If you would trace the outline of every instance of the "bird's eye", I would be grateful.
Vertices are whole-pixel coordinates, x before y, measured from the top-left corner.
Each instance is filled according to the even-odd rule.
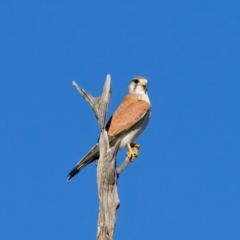
[[[133,81],[135,84],[139,83],[139,80],[138,79],[134,79]]]

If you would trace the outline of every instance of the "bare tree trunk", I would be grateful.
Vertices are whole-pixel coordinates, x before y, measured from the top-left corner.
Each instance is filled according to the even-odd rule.
[[[114,232],[116,220],[117,209],[120,203],[118,196],[117,187],[117,174],[115,170],[116,162],[116,155],[119,145],[120,141],[118,141],[118,144],[113,147],[109,153],[109,149],[108,136],[105,130],[104,130],[101,135],[99,143],[100,145],[100,157],[98,161],[97,178],[98,188],[99,202],[100,200],[99,208],[99,212],[97,234],[97,240],[112,240]]]
[[[108,135],[105,129],[105,121],[107,109],[110,99],[111,87],[110,89],[111,82],[110,75],[107,75],[103,90],[102,96],[98,98],[94,98],[91,94],[88,94],[85,90],[81,88],[73,80],[73,84],[84,98],[88,102],[92,108],[97,118],[101,133],[99,141],[100,157],[98,161],[97,172],[97,179],[99,202],[99,212],[97,230],[97,240],[113,240],[113,236],[115,227],[117,210],[119,206],[120,202],[118,197],[117,186],[117,182],[118,174],[126,168],[130,162],[128,158],[125,159],[122,165],[116,170],[116,155],[120,144],[120,140],[117,141],[113,147],[109,148],[109,142]]]

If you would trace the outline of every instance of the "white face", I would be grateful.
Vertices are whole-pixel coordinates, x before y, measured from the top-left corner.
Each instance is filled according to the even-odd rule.
[[[136,94],[146,94],[147,92],[147,88],[148,80],[145,78],[135,77],[137,78],[133,78],[130,83],[128,88],[129,92],[129,93]]]

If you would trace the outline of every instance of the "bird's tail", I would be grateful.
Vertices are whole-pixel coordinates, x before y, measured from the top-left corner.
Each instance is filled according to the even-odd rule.
[[[89,152],[83,157],[71,171],[68,175],[67,178],[67,180],[69,180],[74,177],[74,176],[86,166],[95,160],[99,158],[99,149],[98,142],[97,144],[93,146]]]

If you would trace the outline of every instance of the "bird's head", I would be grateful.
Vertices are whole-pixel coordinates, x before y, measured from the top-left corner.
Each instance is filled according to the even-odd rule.
[[[130,94],[146,94],[147,92],[148,81],[145,77],[137,76],[138,77],[134,77],[130,82],[129,85],[128,90]]]

